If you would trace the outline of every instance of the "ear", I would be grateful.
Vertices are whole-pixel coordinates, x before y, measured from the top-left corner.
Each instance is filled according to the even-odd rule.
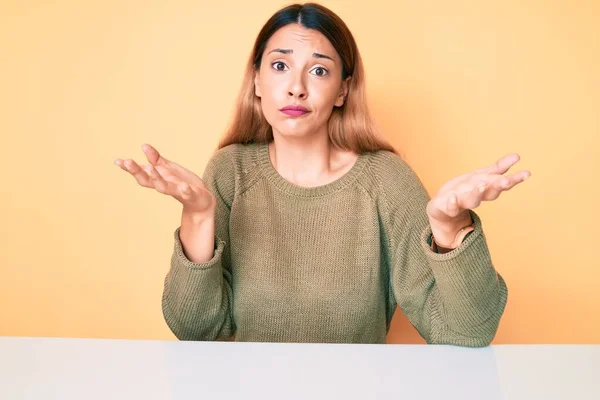
[[[255,95],[260,98],[261,96],[259,80],[259,71],[255,71],[254,82]]]
[[[350,78],[351,80],[351,76],[350,76],[343,80],[341,85],[340,92],[334,104],[337,107],[341,107],[344,103],[348,93]]]

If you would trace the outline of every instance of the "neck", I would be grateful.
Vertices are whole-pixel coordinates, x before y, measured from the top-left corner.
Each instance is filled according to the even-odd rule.
[[[328,136],[324,134],[299,138],[291,138],[280,135],[274,132],[274,141],[269,144],[269,150],[271,161],[274,167],[282,177],[293,183],[303,186],[314,186],[319,185],[322,181],[327,179],[335,168],[335,152]]]

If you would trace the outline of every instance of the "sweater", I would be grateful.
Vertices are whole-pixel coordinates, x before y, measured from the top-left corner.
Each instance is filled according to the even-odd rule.
[[[431,230],[425,209],[430,197],[416,173],[402,158],[387,150],[361,153],[350,171],[334,181],[318,187],[304,187],[289,182],[278,173],[270,161],[268,143],[231,144],[216,151],[208,161],[202,179],[217,201],[215,216],[214,256],[207,262],[195,263],[187,259],[179,237],[180,226],[174,230],[174,247],[162,297],[162,310],[167,325],[179,340],[227,340],[265,342],[352,343],[384,343],[397,305],[427,343],[474,347],[488,346],[494,337],[507,301],[507,286],[493,266],[479,216],[469,209],[476,229],[457,248],[442,255],[431,250]]]

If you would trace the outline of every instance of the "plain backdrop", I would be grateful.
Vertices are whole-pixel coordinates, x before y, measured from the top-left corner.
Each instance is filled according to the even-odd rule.
[[[152,339],[174,339],[161,314],[161,295],[173,248],[173,231],[179,226],[181,207],[178,201],[137,185],[133,178],[112,163],[117,158],[131,158],[146,164],[140,145],[150,143],[165,155],[201,175],[230,119],[246,62],[258,31],[271,14],[289,2],[275,0],[211,2],[198,1],[81,1],[3,0],[0,9],[0,291],[0,335]],[[499,198],[476,209],[481,218],[495,266],[509,284],[509,301],[494,343],[600,343],[599,179],[600,169],[600,3],[596,1],[404,1],[321,1],[344,19],[355,36],[365,64],[370,108],[384,135],[401,151],[433,196],[443,183],[457,175],[489,164],[514,151],[522,156],[515,170],[529,169],[533,177]],[[424,343],[415,330],[398,311],[389,336],[389,343]]]

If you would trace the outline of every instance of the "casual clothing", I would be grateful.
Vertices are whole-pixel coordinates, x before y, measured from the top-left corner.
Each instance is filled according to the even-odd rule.
[[[202,179],[218,201],[215,216],[215,251],[212,259],[204,263],[193,263],[185,256],[179,236],[180,226],[174,231],[174,250],[164,287],[163,310],[166,323],[180,340],[227,340],[271,342],[357,343],[384,343],[397,304],[425,340],[430,343],[477,347],[488,345],[494,337],[507,300],[507,288],[503,279],[494,269],[478,215],[470,210],[476,228],[458,248],[448,253],[438,254],[431,250],[431,230],[426,212],[429,196],[416,174],[406,162],[392,152],[381,150],[361,154],[352,168],[339,179],[318,187],[302,187],[285,180],[271,164],[268,143],[230,145],[217,151],[208,162]]]

